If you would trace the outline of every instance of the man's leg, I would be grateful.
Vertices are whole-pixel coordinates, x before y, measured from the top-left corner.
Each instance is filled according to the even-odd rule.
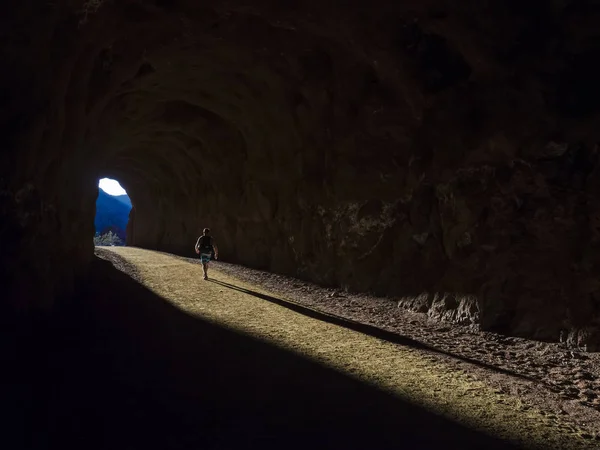
[[[208,272],[208,263],[203,261],[202,264],[204,276],[205,281],[207,278],[208,280],[207,270]]]

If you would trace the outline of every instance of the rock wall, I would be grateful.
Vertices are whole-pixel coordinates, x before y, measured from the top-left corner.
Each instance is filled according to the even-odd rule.
[[[600,314],[598,245],[600,217],[597,147],[599,140],[598,8],[592,1],[516,2],[375,1],[366,6],[308,1],[293,6],[267,1],[194,2],[190,0],[6,2],[0,21],[3,30],[2,59],[10,69],[0,73],[1,109],[2,242],[7,242],[1,266],[11,305],[24,309],[49,308],[58,292],[67,291],[92,256],[93,214],[97,178],[107,176],[119,179],[134,201],[129,228],[130,244],[188,255],[201,228],[211,226],[224,259],[350,289],[394,296],[401,304],[443,319],[476,324],[484,329],[554,340],[565,329],[572,341],[594,348]]]

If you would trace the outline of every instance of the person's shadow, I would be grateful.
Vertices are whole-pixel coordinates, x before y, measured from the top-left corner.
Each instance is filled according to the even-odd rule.
[[[440,354],[446,356],[480,367],[499,373],[530,381],[535,381],[531,377],[475,360],[434,347],[402,335],[375,326],[326,313],[294,302],[289,300],[286,300],[232,284],[211,278],[209,281],[230,289],[238,291],[284,307],[307,316],[323,321],[337,325],[390,342],[417,349]]]
[[[507,449],[516,447],[450,421],[334,370],[285,350],[186,314],[105,262],[94,261],[94,275],[61,319],[21,344],[22,357],[11,366],[9,389],[18,392],[4,407],[10,409],[11,432],[2,438],[16,440],[1,448],[70,449],[310,449],[435,449],[442,448],[481,449]]]

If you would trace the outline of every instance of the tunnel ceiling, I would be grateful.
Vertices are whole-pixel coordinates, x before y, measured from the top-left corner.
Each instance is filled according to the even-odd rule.
[[[556,338],[562,328],[570,330],[570,338],[591,343],[600,313],[599,293],[597,144],[599,140],[599,7],[592,1],[421,1],[319,2],[155,0],[151,1],[4,1],[0,11],[3,92],[0,98],[3,150],[1,154],[3,237],[12,236],[3,258],[3,276],[9,281],[11,303],[24,309],[52,305],[56,296],[80,280],[91,257],[96,179],[106,175],[121,180],[136,205],[128,227],[130,244],[187,254],[200,228],[212,226],[225,259],[333,285],[395,296],[403,305],[442,318],[528,336]],[[33,256],[42,250],[50,256],[43,262]]]

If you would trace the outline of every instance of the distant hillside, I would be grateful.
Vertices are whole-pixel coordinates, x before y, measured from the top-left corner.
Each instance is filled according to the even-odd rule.
[[[132,206],[132,204],[130,199],[128,195],[124,194],[123,195],[115,196],[113,196],[113,198],[119,200],[120,202],[126,204],[130,209]]]
[[[102,234],[111,231],[119,236],[124,242],[126,235],[126,229],[131,208],[131,201],[127,195],[115,196],[111,196],[100,188],[96,204],[95,229],[97,233]]]

